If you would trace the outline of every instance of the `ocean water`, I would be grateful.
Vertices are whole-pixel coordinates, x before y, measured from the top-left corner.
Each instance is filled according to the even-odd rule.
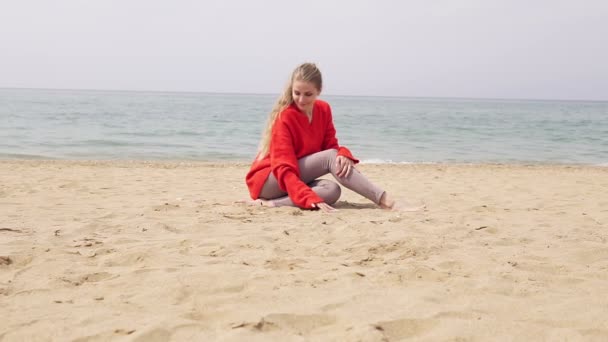
[[[113,91],[15,89],[0,89],[0,159],[125,159],[158,160],[252,161],[264,123],[277,95],[141,92]],[[608,102],[418,98],[322,96],[331,104],[340,144],[349,147],[358,158],[365,162],[390,163],[517,163],[608,165]]]

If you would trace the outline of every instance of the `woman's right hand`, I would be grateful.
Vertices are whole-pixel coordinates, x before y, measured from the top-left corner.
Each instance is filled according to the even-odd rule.
[[[332,212],[336,212],[339,210],[331,206],[324,202],[319,202],[321,203],[315,203],[314,205],[315,207],[320,209],[325,212],[331,213]]]
[[[337,166],[336,174],[338,177],[343,178],[348,177],[353,169],[355,168],[355,163],[350,159],[344,156],[337,156],[336,159],[336,168]]]

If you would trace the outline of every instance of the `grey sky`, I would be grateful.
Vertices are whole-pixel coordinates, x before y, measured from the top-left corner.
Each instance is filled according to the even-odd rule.
[[[600,0],[527,0],[428,0],[424,1],[358,0],[255,1],[243,0],[158,1],[154,0],[0,0],[0,87],[232,92],[255,93],[279,93],[294,66],[304,61],[317,62],[324,75],[327,94],[446,97],[572,99],[608,100],[608,1]]]

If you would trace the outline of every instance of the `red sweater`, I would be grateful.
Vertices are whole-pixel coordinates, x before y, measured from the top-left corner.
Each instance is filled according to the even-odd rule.
[[[312,121],[302,112],[293,103],[280,113],[273,126],[269,154],[262,159],[254,161],[246,177],[246,183],[252,198],[257,199],[270,172],[275,176],[281,189],[286,191],[291,200],[298,206],[302,208],[312,208],[313,204],[323,202],[323,199],[314,193],[311,188],[300,179],[298,160],[303,157],[328,149],[338,149],[338,154],[346,157],[358,163],[347,148],[339,146],[335,135],[336,133],[329,104],[317,99],[314,104]]]

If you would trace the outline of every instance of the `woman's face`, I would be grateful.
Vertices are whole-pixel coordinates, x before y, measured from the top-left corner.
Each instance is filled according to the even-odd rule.
[[[301,111],[307,114],[311,114],[313,107],[315,101],[319,94],[319,90],[315,86],[313,83],[303,81],[299,81],[295,80],[292,85],[292,95],[294,102]]]

